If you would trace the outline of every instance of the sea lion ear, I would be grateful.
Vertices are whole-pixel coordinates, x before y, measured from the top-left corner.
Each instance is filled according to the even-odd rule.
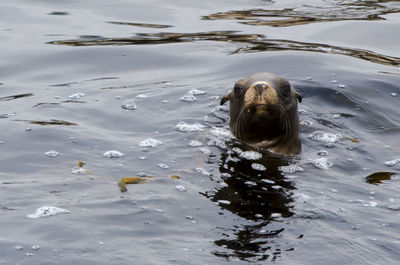
[[[221,105],[223,105],[225,102],[230,100],[230,97],[231,93],[230,93],[226,95],[221,99],[220,104]]]
[[[302,101],[302,95],[300,93],[296,92],[296,97],[299,103],[303,102]]]

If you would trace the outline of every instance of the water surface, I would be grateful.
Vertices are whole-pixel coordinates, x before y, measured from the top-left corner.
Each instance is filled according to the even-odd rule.
[[[56,2],[20,0],[1,4],[0,125],[0,223],[0,264],[342,264],[397,264],[400,257],[398,220],[400,211],[400,147],[398,143],[400,128],[399,94],[400,62],[399,42],[400,8],[398,1],[229,1],[209,2],[187,1],[118,1],[114,2],[82,1]],[[247,148],[229,136],[227,106],[219,107],[219,99],[231,89],[235,81],[249,74],[267,70],[286,77],[304,97],[300,106],[303,152],[296,158],[275,158],[264,154],[256,160],[244,159],[243,153]],[[35,219],[25,217],[45,205],[67,209],[71,213]],[[122,193],[117,183],[123,178],[132,178],[146,176],[140,184],[128,184]],[[195,131],[183,132],[175,128],[179,122],[198,124]],[[102,154],[108,151],[120,151],[124,156],[110,159]],[[153,148],[140,143],[150,138],[161,142]],[[195,139],[203,146],[188,146]],[[76,169],[79,160],[85,163],[80,171]]]

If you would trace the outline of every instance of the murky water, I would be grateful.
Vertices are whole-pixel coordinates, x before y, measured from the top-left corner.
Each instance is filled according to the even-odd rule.
[[[400,215],[400,112],[399,108],[400,90],[400,3],[396,1],[304,1],[220,1],[216,2],[182,1],[35,1],[19,0],[0,4],[1,55],[0,74],[0,264],[366,264],[398,264],[400,257],[399,219]],[[246,148],[230,136],[227,126],[228,117],[227,106],[219,107],[219,98],[230,90],[235,81],[249,74],[263,71],[273,72],[289,79],[303,96],[300,112],[303,152],[296,158],[272,157]]]

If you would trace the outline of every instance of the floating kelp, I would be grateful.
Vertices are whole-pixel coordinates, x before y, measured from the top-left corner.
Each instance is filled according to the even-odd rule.
[[[381,184],[386,180],[391,180],[394,175],[396,175],[396,173],[392,172],[376,172],[374,173],[369,175],[364,179],[367,183],[376,185]]]
[[[122,177],[118,183],[118,185],[120,188],[121,192],[127,192],[127,188],[126,185],[129,184],[142,184],[147,183],[147,182],[151,177],[152,176],[147,176],[145,177]]]

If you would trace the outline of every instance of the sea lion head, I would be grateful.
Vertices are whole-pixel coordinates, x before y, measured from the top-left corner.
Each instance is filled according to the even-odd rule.
[[[232,91],[221,99],[221,105],[230,100],[230,128],[233,135],[240,140],[252,146],[268,148],[270,151],[281,154],[298,154],[301,150],[301,146],[299,132],[299,122],[297,106],[297,102],[301,102],[302,97],[288,81],[283,78],[270,73],[257,73],[251,75],[236,82]]]

